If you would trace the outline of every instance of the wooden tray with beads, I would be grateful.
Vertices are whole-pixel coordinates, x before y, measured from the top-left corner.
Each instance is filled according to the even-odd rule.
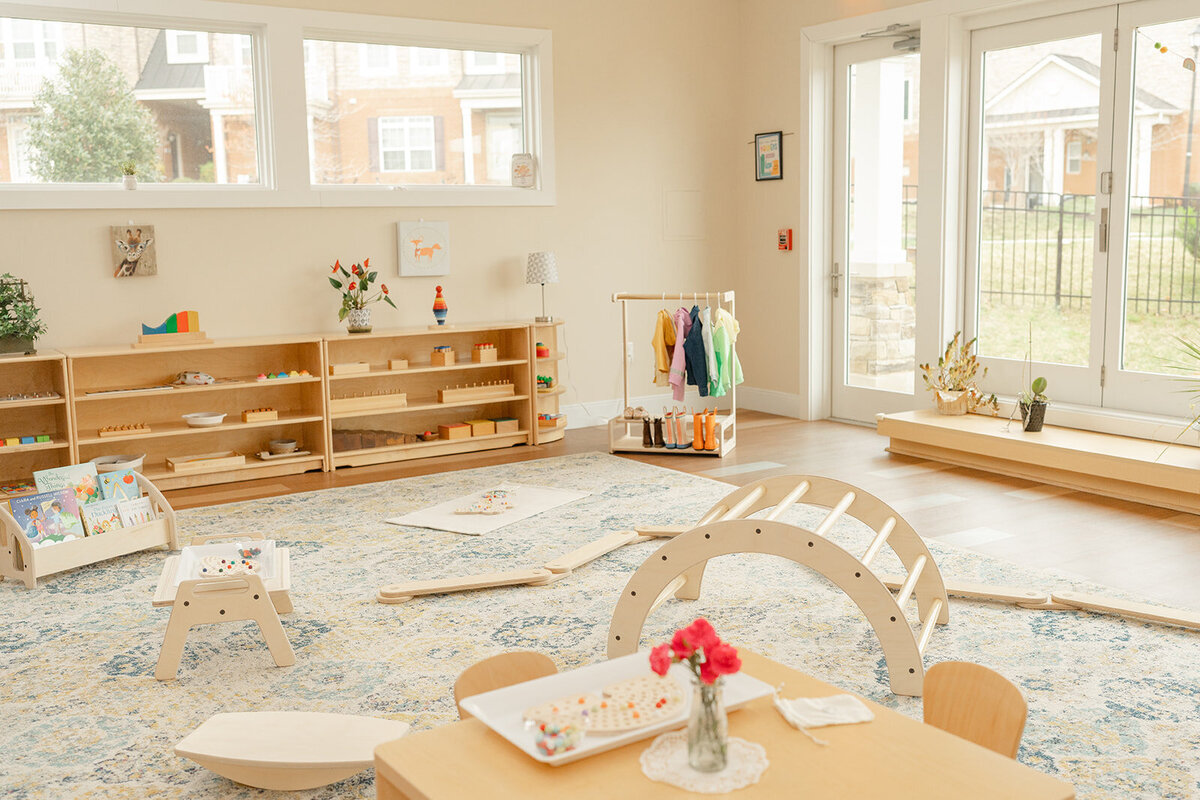
[[[592,694],[572,695],[533,707],[525,711],[525,719],[538,723],[581,724],[589,734],[603,735],[621,733],[652,725],[678,715],[685,705],[684,694],[678,682],[672,678],[647,675],[628,679],[605,687],[601,695]]]
[[[98,430],[98,436],[102,438],[118,436],[126,436],[134,434],[150,433],[152,430],[150,425],[143,423],[134,423],[136,424],[107,426],[103,427]]]

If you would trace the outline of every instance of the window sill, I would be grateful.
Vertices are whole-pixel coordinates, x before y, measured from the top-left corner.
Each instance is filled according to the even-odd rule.
[[[1183,418],[1146,414],[1112,409],[1055,402],[1051,399],[1045,422],[1054,426],[1181,445],[1200,446],[1200,433],[1184,431],[1190,420]],[[1016,398],[1000,396],[999,401],[999,417],[1004,418],[1011,416],[1019,425],[1021,413],[1015,408]]]

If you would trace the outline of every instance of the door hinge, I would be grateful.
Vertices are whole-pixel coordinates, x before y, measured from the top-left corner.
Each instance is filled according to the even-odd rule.
[[[1110,195],[1112,193],[1113,177],[1113,173],[1110,171],[1105,171],[1101,173],[1100,190],[1102,194]]]
[[[1109,217],[1109,209],[1105,208],[1100,210],[1100,222],[1098,235],[1099,239],[1099,251],[1102,253],[1108,253]]]
[[[1103,364],[1100,368],[1100,385],[1102,389],[1105,386],[1106,378],[1106,368]]]

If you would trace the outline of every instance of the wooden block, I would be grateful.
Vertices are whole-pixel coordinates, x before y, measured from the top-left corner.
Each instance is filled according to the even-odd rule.
[[[497,433],[495,423],[490,420],[480,419],[468,420],[464,423],[471,427],[471,436],[481,436],[492,435]]]
[[[565,427],[567,423],[565,415],[554,418],[545,419],[541,418],[538,419],[538,425],[539,429],[553,429]]]
[[[20,445],[20,441],[19,437],[10,437],[5,439],[5,444],[8,446],[15,446]]]
[[[460,402],[464,401],[495,398],[515,395],[515,386],[510,383],[498,383],[496,384],[484,384],[473,386],[443,389],[438,391],[438,401],[442,403]]]
[[[456,362],[456,355],[454,350],[442,351],[436,350],[431,353],[431,366],[453,366]]]
[[[274,409],[259,409],[255,410],[247,410],[242,412],[242,418],[243,422],[255,422],[273,420],[278,420],[278,412]]]
[[[135,434],[150,433],[152,430],[151,426],[142,423],[128,425],[106,426],[98,430],[98,436],[102,438]]]
[[[491,419],[495,426],[495,433],[500,434],[511,433],[515,433],[519,432],[519,420],[511,417],[500,417]]]
[[[358,362],[352,362],[333,364],[330,365],[330,375],[341,375],[366,373],[370,371],[370,363],[360,361]]]
[[[189,346],[201,344],[213,344],[213,340],[209,339],[205,333],[200,331],[193,332],[148,334],[139,334],[137,342],[133,343],[132,347],[136,349],[152,347],[164,347]]]
[[[51,437],[48,435],[37,435],[34,440],[38,443],[47,443],[51,442]]]
[[[388,368],[391,370],[403,370],[408,369],[408,359],[390,359],[388,362]]]
[[[210,471],[245,465],[245,456],[232,451],[222,451],[217,453],[183,456],[167,457],[166,462],[168,469],[174,472],[187,472]]]
[[[488,363],[498,361],[498,350],[494,347],[488,348],[473,348],[472,353],[472,361],[475,363]]]
[[[352,397],[330,398],[330,409],[332,413],[343,413],[402,407],[407,406],[407,394],[402,392],[377,395],[371,395],[360,397]]]
[[[444,440],[463,439],[471,437],[471,429],[469,425],[462,423],[456,423],[454,424],[443,424],[438,426],[439,438]]]

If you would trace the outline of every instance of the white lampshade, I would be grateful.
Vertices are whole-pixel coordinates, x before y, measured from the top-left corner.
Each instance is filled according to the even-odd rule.
[[[553,251],[529,253],[528,257],[526,279],[527,284],[535,284],[558,283],[558,278],[556,256]]]

